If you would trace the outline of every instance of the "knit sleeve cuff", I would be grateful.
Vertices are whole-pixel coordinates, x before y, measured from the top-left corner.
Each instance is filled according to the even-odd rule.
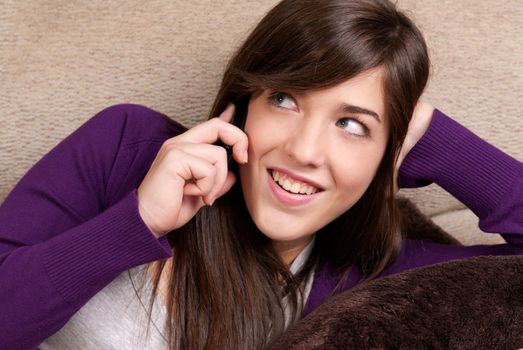
[[[408,154],[400,168],[399,181],[400,187],[406,188],[423,186],[435,182],[462,202],[481,218],[487,215],[499,202],[510,188],[522,170],[523,165],[513,158],[483,140],[441,112],[435,109],[431,123],[427,131]]]
[[[94,218],[47,241],[42,256],[48,275],[58,291],[65,299],[76,304],[81,299],[87,300],[108,284],[121,273],[130,268],[150,262],[171,257],[172,251],[165,236],[159,239],[152,234],[139,215],[136,191],[134,190],[119,202]]]

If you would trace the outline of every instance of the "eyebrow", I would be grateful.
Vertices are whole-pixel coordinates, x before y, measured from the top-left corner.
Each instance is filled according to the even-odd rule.
[[[341,103],[339,110],[345,113],[364,114],[368,115],[374,118],[380,123],[381,123],[381,119],[377,113],[371,110],[366,109],[362,107],[357,106],[345,103]]]

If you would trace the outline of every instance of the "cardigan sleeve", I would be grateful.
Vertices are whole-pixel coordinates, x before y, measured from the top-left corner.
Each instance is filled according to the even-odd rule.
[[[400,187],[420,187],[434,182],[452,194],[474,212],[479,218],[479,226],[482,231],[500,233],[510,246],[515,249],[514,253],[523,254],[523,164],[480,138],[441,112],[436,109],[429,127],[426,133],[409,153],[401,167],[399,179]]]
[[[142,165],[132,161],[141,158],[131,152],[133,144],[142,144],[148,140],[132,138],[143,133],[136,130],[138,124],[147,125],[152,119],[162,123],[152,110],[133,105],[121,105],[108,108],[96,115],[60,143],[31,168],[10,193],[0,207],[0,349],[33,349],[45,339],[59,330],[89,299],[121,273],[130,268],[153,261],[170,257],[172,253],[166,238],[156,239],[141,219],[138,210],[135,187],[142,179],[132,177],[147,170],[156,152],[149,152]],[[159,137],[149,148],[157,150],[163,138]]]

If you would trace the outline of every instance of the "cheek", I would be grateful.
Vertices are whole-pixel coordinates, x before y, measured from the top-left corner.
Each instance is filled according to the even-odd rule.
[[[276,116],[272,115],[268,112],[254,110],[253,112],[247,120],[244,130],[248,137],[249,143],[248,149],[249,161],[257,161],[262,157],[273,150],[278,148],[285,140],[288,134],[289,123],[286,123]]]
[[[263,157],[270,152],[274,148],[277,141],[274,136],[274,126],[272,125],[271,120],[266,113],[253,108],[249,113],[245,125],[244,130],[248,137],[248,156],[249,160],[247,164],[241,165],[239,167],[240,180],[246,201],[249,207],[253,200],[258,197],[258,186],[255,185],[262,180],[261,170],[263,167]]]
[[[374,147],[368,148],[352,149],[352,153],[347,153],[345,157],[338,158],[333,164],[332,170],[337,186],[337,194],[340,199],[338,203],[342,202],[341,206],[346,207],[350,207],[361,198],[376,175],[377,171],[384,153],[384,150],[380,147]]]

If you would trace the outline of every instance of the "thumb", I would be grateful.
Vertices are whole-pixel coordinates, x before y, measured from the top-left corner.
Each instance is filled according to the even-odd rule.
[[[393,182],[393,191],[395,195],[399,190],[399,173],[401,165],[405,156],[403,153],[403,148],[402,148],[398,157],[396,160],[394,167]]]
[[[394,195],[398,193],[399,189],[399,178],[398,180],[399,174],[397,170],[394,174],[393,179],[393,191]]]

